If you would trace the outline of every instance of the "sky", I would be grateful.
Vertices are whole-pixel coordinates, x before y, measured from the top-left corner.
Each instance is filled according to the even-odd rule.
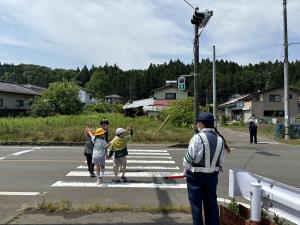
[[[106,64],[112,65],[116,63],[122,70],[139,69],[146,69],[151,63],[160,64],[178,59],[186,63],[191,63],[193,59],[193,46],[194,28],[190,21],[194,10],[183,0],[8,0],[0,0],[0,63],[19,63],[44,65],[53,68],[75,69],[93,65],[97,67]],[[200,58],[212,58],[212,46],[216,46],[216,56],[218,60],[228,60],[244,65],[277,60],[283,61],[283,27],[282,0],[187,0],[193,7],[199,7],[199,11],[212,10],[213,14],[209,22],[202,32],[200,38]],[[300,42],[300,31],[299,27],[300,15],[300,0],[287,0],[288,30],[288,43],[295,43]],[[289,61],[300,60],[300,44],[290,44],[289,49]]]

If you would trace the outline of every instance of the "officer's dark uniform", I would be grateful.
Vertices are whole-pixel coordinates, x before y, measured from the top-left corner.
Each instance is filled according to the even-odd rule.
[[[257,120],[254,116],[252,117],[248,120],[249,126],[250,139],[250,143],[253,143],[253,139],[254,139],[254,143],[257,143]]]
[[[200,133],[194,135],[189,144],[188,150],[184,158],[183,165],[185,170],[187,183],[189,200],[192,208],[193,224],[196,225],[203,225],[202,210],[202,203],[204,207],[205,223],[207,225],[219,225],[219,212],[216,192],[218,180],[218,174],[222,167],[224,159],[224,140],[216,133],[214,128],[203,128]],[[213,127],[214,121],[213,114],[204,112],[206,113],[200,113],[197,122],[201,122],[205,124],[205,126]]]

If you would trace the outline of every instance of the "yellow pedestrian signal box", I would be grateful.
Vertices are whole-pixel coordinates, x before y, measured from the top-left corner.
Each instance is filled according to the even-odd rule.
[[[179,77],[178,80],[178,90],[183,91],[186,89],[185,81],[185,77]]]

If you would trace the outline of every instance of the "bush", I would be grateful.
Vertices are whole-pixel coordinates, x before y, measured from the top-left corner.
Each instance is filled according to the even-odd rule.
[[[182,100],[176,101],[170,104],[169,108],[168,108],[161,113],[163,118],[164,118],[168,115],[170,115],[169,121],[178,127],[191,127],[194,121],[194,113],[193,109],[194,105],[194,98],[190,97],[189,97]]]
[[[240,214],[239,213],[239,208],[238,204],[234,198],[232,198],[230,202],[227,206],[227,207],[230,211],[236,215]]]
[[[30,114],[33,116],[41,116],[43,117],[54,114],[71,115],[78,114],[82,109],[82,104],[79,98],[79,87],[75,83],[69,82],[55,82],[50,84],[49,88],[43,91],[41,95],[35,100],[31,108]]]
[[[229,119],[224,113],[221,117],[221,121],[220,122],[222,126],[226,126],[229,120]]]
[[[186,127],[193,123],[193,98],[185,98],[187,99],[177,101],[172,103],[171,103],[170,107],[163,111],[162,113],[163,117],[167,117],[165,116],[170,115],[169,119],[171,123],[175,124],[178,127]]]

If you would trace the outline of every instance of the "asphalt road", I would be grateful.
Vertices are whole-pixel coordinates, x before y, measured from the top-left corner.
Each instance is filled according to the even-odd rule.
[[[40,193],[44,193],[46,201],[58,201],[65,198],[76,204],[83,204],[98,203],[104,205],[126,204],[132,207],[149,206],[162,206],[171,205],[175,206],[188,205],[188,202],[184,179],[166,180],[160,176],[182,172],[182,159],[186,150],[168,145],[137,145],[131,144],[128,149],[132,150],[129,154],[132,158],[128,157],[129,162],[128,183],[116,185],[111,182],[112,177],[105,177],[103,186],[96,186],[96,178],[90,178],[86,172],[83,154],[83,147],[69,147],[7,146],[0,146],[0,223],[4,223],[15,215],[16,211],[23,205],[41,201],[43,197]],[[248,134],[222,129],[221,131],[228,140],[233,149],[232,153],[226,156],[224,172],[219,175],[218,197],[228,198],[228,168],[235,168],[244,169],[257,174],[295,187],[300,188],[300,178],[299,169],[300,147],[280,144],[266,140],[260,139],[258,144],[249,144]],[[108,168],[106,172],[108,176],[112,170]],[[108,167],[112,165],[107,163]]]

